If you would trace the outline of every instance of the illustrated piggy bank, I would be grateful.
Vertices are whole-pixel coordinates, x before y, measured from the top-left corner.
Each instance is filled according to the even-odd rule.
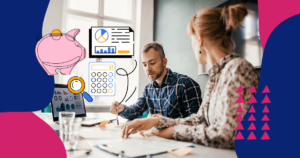
[[[56,29],[51,33],[46,35],[41,39],[37,43],[35,51],[36,52],[36,56],[40,64],[49,75],[57,75],[56,70],[59,69],[62,75],[70,75],[72,70],[78,62],[82,61],[86,56],[86,49],[75,39],[77,34],[81,31],[78,29],[74,29],[65,34],[58,29]]]

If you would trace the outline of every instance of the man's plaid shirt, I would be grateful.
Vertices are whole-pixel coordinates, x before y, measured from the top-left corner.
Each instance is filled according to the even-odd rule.
[[[161,84],[162,85],[158,85],[156,81],[153,81],[146,86],[142,97],[140,97],[136,103],[130,106],[124,105],[124,110],[118,114],[123,117],[131,120],[136,118],[142,115],[144,111],[149,110],[150,114],[161,114],[164,116],[172,118],[184,118],[194,113],[197,113],[200,106],[202,102],[201,93],[199,84],[189,77],[185,75],[180,74],[173,72],[169,69],[167,69],[167,72]]]

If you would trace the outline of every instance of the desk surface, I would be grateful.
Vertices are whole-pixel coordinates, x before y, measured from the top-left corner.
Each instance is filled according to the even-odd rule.
[[[219,149],[207,147],[200,145],[194,144],[195,147],[189,155],[183,157],[186,158],[220,158],[218,157],[227,158],[237,158],[237,156],[235,150]],[[101,144],[102,139],[98,138],[95,138],[91,139],[85,139],[87,143],[91,146],[92,150],[90,154],[86,156],[86,151],[67,151],[67,157],[70,158],[97,158],[101,157],[110,158],[116,158],[116,156],[110,154],[93,147],[94,145]],[[114,116],[115,118],[115,115],[111,116],[113,115],[109,113],[87,113],[88,117],[101,118],[110,118]],[[153,158],[176,158],[176,157],[167,153],[163,154],[159,155],[153,156]],[[84,127],[82,127],[80,131],[81,133],[86,131],[89,130],[89,133],[90,132],[96,128]],[[47,122],[50,126],[56,130],[60,127],[56,124]],[[124,123],[126,120],[120,117],[119,116],[120,123]],[[114,123],[107,124],[107,126],[116,126],[116,122],[112,122]],[[52,116],[50,113],[48,118],[52,121]]]

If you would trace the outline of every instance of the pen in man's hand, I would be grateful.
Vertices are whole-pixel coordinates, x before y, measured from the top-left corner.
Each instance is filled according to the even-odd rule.
[[[118,111],[115,103],[116,113],[117,124],[119,127],[118,115]]]

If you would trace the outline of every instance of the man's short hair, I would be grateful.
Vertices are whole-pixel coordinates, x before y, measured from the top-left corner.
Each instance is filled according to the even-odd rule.
[[[149,43],[145,45],[143,49],[143,53],[146,53],[152,48],[160,54],[161,58],[161,59],[165,58],[165,55],[163,47],[160,43],[154,41],[154,42]]]

